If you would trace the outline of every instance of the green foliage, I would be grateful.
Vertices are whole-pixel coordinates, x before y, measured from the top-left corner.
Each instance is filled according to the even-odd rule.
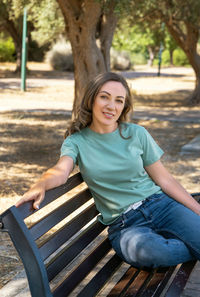
[[[176,48],[173,52],[173,65],[176,66],[188,66],[189,64],[189,62],[185,54],[182,49],[178,48]],[[168,49],[167,49],[162,52],[162,65],[169,66],[170,64],[170,54]],[[156,59],[154,61],[154,65],[158,65],[158,57],[156,57]]]
[[[130,53],[131,60],[133,64],[145,64],[149,57],[148,51],[150,50],[156,54],[159,50],[161,42],[163,42],[165,34],[162,24],[158,21],[154,21],[152,25],[148,23],[138,24],[131,26],[127,20],[122,20],[119,25],[115,32],[113,40],[113,46],[116,50],[121,51],[126,51]]]
[[[131,56],[131,61],[133,65],[143,65],[147,63],[147,60],[146,55],[145,55],[141,53],[133,53]]]
[[[177,45],[177,44],[173,38],[166,29],[165,34],[164,45],[165,49],[166,49],[173,52],[178,46]]]
[[[7,37],[6,39],[2,33],[0,35],[0,62],[13,62],[15,59],[14,54],[15,56],[15,47],[11,37]]]
[[[141,50],[141,47],[139,43],[140,36],[139,35],[136,31],[137,30],[136,27],[130,27],[130,26],[127,22],[123,22],[117,28],[114,35],[113,40],[112,46],[117,50],[120,51],[127,51],[131,53],[132,52],[137,52]]]
[[[58,36],[64,32],[64,20],[62,14],[58,5],[57,1],[53,0],[41,0],[43,1],[35,0],[2,0],[3,3],[0,2],[0,25],[2,17],[5,19],[5,13],[1,10],[6,6],[8,15],[7,19],[13,20],[18,28],[18,26],[22,25],[22,19],[25,5],[27,9],[27,19],[31,27],[28,26],[28,30],[31,31],[32,39],[35,40],[41,47],[47,43],[51,43],[55,41],[58,37]],[[3,6],[1,5],[6,4]]]
[[[170,55],[169,50],[164,50],[162,53],[162,65],[170,65]],[[158,61],[157,62],[158,64]]]
[[[174,65],[177,66],[184,66],[189,65],[189,62],[186,55],[185,54],[182,49],[178,48],[174,51],[173,55]]]
[[[29,15],[29,19],[33,22],[35,30],[33,31],[32,36],[34,40],[36,40],[39,45],[43,45],[50,42],[51,43],[55,42],[58,38],[60,34],[64,33],[65,29],[64,20],[59,7],[57,1],[53,0],[44,0],[40,2],[32,0],[28,2],[36,3],[35,5],[29,6],[29,10],[30,14]]]

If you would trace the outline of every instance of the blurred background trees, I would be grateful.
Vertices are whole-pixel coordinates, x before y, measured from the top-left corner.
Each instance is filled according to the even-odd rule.
[[[66,71],[74,71],[75,85],[74,113],[77,110],[83,89],[88,81],[98,73],[107,71],[111,69],[122,70],[134,69],[134,65],[141,64],[157,65],[159,61],[159,54],[162,48],[162,65],[172,65],[179,66],[190,65],[194,70],[196,77],[196,86],[194,92],[190,98],[190,104],[200,104],[200,56],[198,51],[200,22],[200,0],[194,0],[119,0],[11,0],[0,0],[0,61],[16,61],[16,70],[20,70],[23,7],[27,6],[28,12],[28,60],[39,61],[48,60],[54,69],[60,69]]]
[[[200,27],[200,0],[161,0],[163,1],[155,0],[146,0],[142,1],[138,0],[131,1],[133,0],[122,0],[124,9],[128,10],[132,20],[141,24],[141,26],[144,22],[148,22],[151,24],[157,20],[159,20],[164,23],[169,33],[173,38],[179,47],[180,47],[187,57],[189,63],[193,69],[196,77],[196,84],[195,89],[193,93],[189,99],[190,104],[200,104],[200,56],[198,52],[197,47],[199,41]]]

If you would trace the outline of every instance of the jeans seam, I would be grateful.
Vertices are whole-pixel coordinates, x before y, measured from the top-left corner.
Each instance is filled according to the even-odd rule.
[[[160,232],[166,232],[170,233],[175,236],[178,237],[176,238],[180,240],[187,246],[189,246],[189,248],[193,249],[196,253],[200,255],[199,251],[197,250],[195,250],[197,249],[193,247],[189,244],[187,243],[189,242],[184,242],[186,241],[182,239],[182,238],[172,231],[167,229],[157,229],[154,231],[158,232],[162,231]]]

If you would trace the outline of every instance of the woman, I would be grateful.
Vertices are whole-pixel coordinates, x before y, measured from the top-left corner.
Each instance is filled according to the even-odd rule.
[[[77,118],[72,122],[66,134],[66,138],[62,145],[60,158],[56,165],[45,172],[41,177],[22,198],[16,205],[16,207],[27,201],[33,200],[33,207],[37,210],[44,197],[45,191],[51,188],[56,187],[66,182],[75,165],[78,164],[83,178],[88,185],[93,195],[96,206],[100,213],[99,220],[104,224],[108,225],[109,238],[114,249],[126,262],[139,267],[144,266],[155,267],[175,265],[195,258],[200,260],[200,206],[168,172],[160,161],[163,152],[145,129],[139,125],[127,123],[127,116],[132,107],[130,90],[124,78],[114,73],[105,73],[99,75],[87,86]]]

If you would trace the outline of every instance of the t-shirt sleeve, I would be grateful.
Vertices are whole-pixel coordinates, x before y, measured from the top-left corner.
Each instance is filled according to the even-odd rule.
[[[153,138],[145,128],[143,128],[143,132],[141,136],[141,141],[143,152],[142,157],[144,166],[147,166],[152,164],[159,160],[164,153],[163,151],[158,145]]]
[[[77,164],[78,148],[78,147],[74,141],[72,140],[70,136],[66,138],[63,143],[61,147],[61,150],[60,157],[64,156],[68,156],[72,158],[74,162],[74,165]]]

